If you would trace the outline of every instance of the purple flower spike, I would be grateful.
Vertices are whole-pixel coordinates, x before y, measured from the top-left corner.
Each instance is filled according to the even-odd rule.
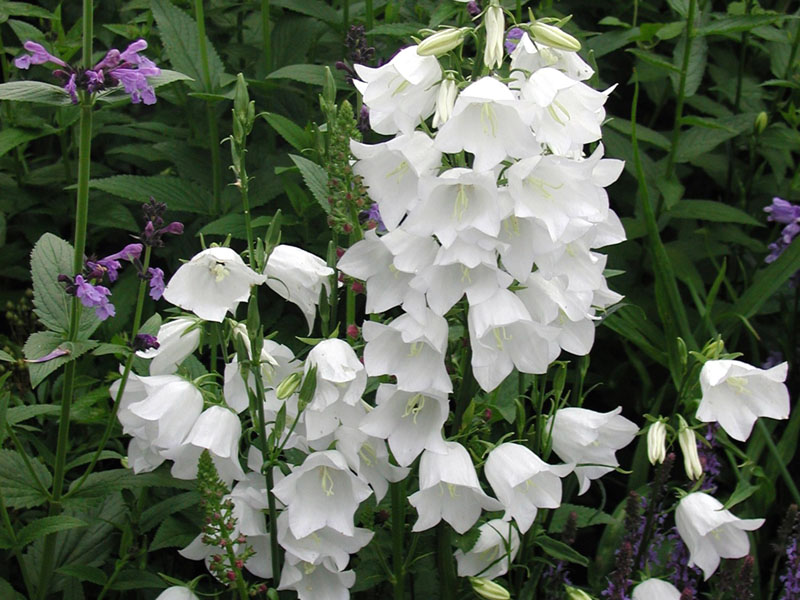
[[[76,83],[76,74],[72,73],[69,78],[67,82],[64,86],[64,88],[69,94],[71,98],[73,104],[78,104],[77,88]]]
[[[114,305],[110,303],[108,297],[111,293],[109,289],[103,286],[97,285],[93,285],[85,280],[82,275],[76,275],[74,281],[74,285],[67,288],[68,293],[72,293],[80,299],[83,306],[90,307],[94,307],[97,317],[103,320],[115,315],[115,309]]]
[[[132,42],[119,56],[119,60],[139,65],[144,60],[151,64],[152,64],[148,59],[139,56],[138,53],[146,49],[148,46],[147,42],[143,39],[136,40],[138,41]]]
[[[61,348],[57,348],[52,351],[46,355],[36,359],[26,359],[25,362],[30,363],[43,363],[69,354],[69,351]]]
[[[156,102],[156,98],[154,88],[148,84],[146,76],[155,76],[160,74],[160,69],[156,68],[138,69],[124,69],[118,68],[113,71],[113,77],[117,79],[124,87],[126,92],[131,96],[132,103],[136,104],[142,102],[146,105],[151,105]]]
[[[515,27],[509,30],[506,36],[504,44],[506,51],[510,54],[514,51],[520,40],[524,32],[521,28]]]
[[[42,64],[50,62],[66,67],[66,63],[60,59],[52,55],[41,45],[30,40],[25,42],[23,46],[31,55],[23,55],[15,59],[14,63],[16,67],[21,69],[26,70],[33,64]]]
[[[110,49],[107,53],[103,60],[102,60],[93,67],[92,71],[96,71],[109,70],[115,67],[119,64],[120,60],[120,54],[119,50],[115,49]]]
[[[800,207],[778,197],[773,197],[772,204],[762,209],[769,214],[767,220],[785,224],[791,224],[796,222],[800,217]]]
[[[87,261],[86,265],[89,270],[88,276],[90,279],[101,280],[106,273],[110,282],[115,282],[118,276],[118,272],[121,267],[119,260],[126,260],[132,262],[139,259],[143,248],[142,244],[137,243],[127,245],[119,252],[108,256],[95,262],[91,261]]]
[[[160,346],[156,336],[145,334],[137,334],[134,339],[132,344],[134,351],[144,351],[150,349],[158,349]]]
[[[152,299],[157,301],[162,297],[165,287],[163,270],[159,268],[149,268],[148,273],[150,284],[150,290],[149,294]]]

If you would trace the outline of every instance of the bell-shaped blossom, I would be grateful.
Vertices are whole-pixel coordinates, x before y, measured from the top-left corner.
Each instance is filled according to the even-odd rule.
[[[163,452],[165,457],[174,461],[171,474],[178,479],[193,479],[197,477],[198,460],[203,450],[208,450],[212,458],[221,480],[230,485],[233,480],[242,480],[245,476],[240,464],[238,452],[241,433],[241,423],[237,415],[227,408],[219,406],[211,406],[201,414],[181,445]]]
[[[306,458],[302,465],[294,468],[292,473],[276,484],[272,490],[275,496],[287,506],[289,526],[293,535],[297,538],[303,538],[327,526],[347,536],[355,535],[353,516],[359,504],[369,496],[372,492],[366,483],[351,472],[343,455],[335,449],[313,453]]]
[[[436,129],[440,128],[443,124],[447,122],[451,116],[458,93],[458,88],[456,82],[450,77],[446,77],[441,83],[437,97],[436,104],[436,109],[432,121],[432,127]]]
[[[755,519],[740,519],[724,508],[722,503],[704,492],[695,492],[683,497],[676,508],[675,517],[676,525],[679,533],[690,553],[689,566],[697,565],[703,572],[706,580],[716,571],[721,558],[741,558],[749,553],[749,541],[746,531],[752,531],[762,526],[765,520],[761,518]]]
[[[180,317],[161,325],[157,334],[158,348],[153,348],[135,353],[140,357],[151,360],[150,365],[150,375],[161,375],[174,373],[182,362],[198,348],[202,331],[197,319],[190,317]]]
[[[396,306],[402,305],[413,296],[420,294],[409,285],[416,272],[432,263],[439,246],[436,241],[428,236],[418,236],[401,229],[395,229],[380,238],[374,230],[365,231],[364,238],[349,248],[339,261],[338,268],[348,275],[365,281],[367,296],[365,309],[367,313],[380,313]]]
[[[535,71],[521,87],[522,99],[530,102],[533,114],[530,124],[536,133],[536,139],[550,148],[554,154],[565,155],[579,151],[584,144],[599,140],[602,135],[600,127],[605,117],[604,103],[616,85],[602,93],[579,81],[572,79],[557,69],[546,67]]]
[[[535,44],[527,33],[523,33],[511,56],[511,76],[515,79],[524,79],[524,71],[529,74],[546,67],[550,67],[562,72],[573,80],[584,81],[592,77],[594,70],[575,52],[551,47],[537,40]]]
[[[178,376],[160,376],[161,380],[151,379],[145,383],[145,397],[140,401],[129,405],[126,412],[145,423],[143,431],[136,432],[137,436],[148,440],[152,445],[161,449],[170,449],[180,446],[194,426],[202,411],[203,401],[199,388]],[[124,413],[119,415],[124,427],[128,425]]]
[[[607,466],[576,466],[575,472],[580,484],[579,494],[585,493],[589,488],[591,480],[599,478],[615,469],[619,464],[615,455],[616,451],[628,445],[638,433],[638,426],[620,415],[622,408],[618,407],[608,413],[600,413],[583,408],[567,407],[558,410],[553,418],[548,419],[546,429],[551,431],[552,448],[560,458],[566,462],[580,464],[605,465]]]
[[[558,508],[561,503],[562,486],[561,479],[573,471],[574,464],[556,465],[549,465],[524,446],[513,443],[503,443],[491,451],[485,463],[484,472],[498,499],[505,506],[504,520],[515,519],[520,530],[523,534],[531,527],[539,508]]]
[[[335,432],[336,444],[336,449],[342,453],[351,469],[369,484],[375,494],[376,502],[380,502],[388,490],[388,483],[401,481],[408,475],[409,469],[390,464],[388,451],[384,440],[376,437],[370,436],[362,431],[351,427],[341,427]]]
[[[412,132],[420,122],[433,113],[438,88],[437,84],[441,79],[441,68],[438,61],[434,56],[418,56],[416,46],[409,46],[398,52],[389,63],[377,68],[372,68],[356,64],[355,69],[361,81],[355,79],[353,83],[362,95],[364,104],[369,108],[370,127],[378,133],[392,135],[399,132],[408,133]]]
[[[423,452],[420,462],[419,473],[419,491],[411,495],[408,500],[418,511],[419,517],[412,530],[416,532],[431,528],[444,518],[458,533],[464,534],[476,522],[482,510],[499,510],[503,508],[501,503],[485,494],[481,488],[474,466],[467,450],[456,442],[444,442],[445,454],[427,451]]]
[[[356,576],[353,570],[339,572],[329,568],[323,563],[317,565],[303,561],[287,553],[285,559],[278,590],[294,590],[300,600],[350,600],[350,588],[354,585]]]
[[[264,271],[267,286],[285,299],[297,305],[303,312],[308,324],[309,333],[312,329],[316,313],[316,308],[322,287],[330,294],[330,277],[334,272],[322,259],[300,248],[283,244],[275,247],[269,256]]]
[[[493,296],[481,303],[470,307],[468,318],[469,333],[472,350],[472,362],[473,374],[483,390],[490,391],[497,387],[514,368],[525,373],[545,373],[550,362],[558,356],[559,348],[553,340],[558,331],[534,322],[518,297],[506,289],[498,289]]]
[[[351,346],[343,340],[334,338],[324,340],[315,345],[309,353],[305,362],[305,375],[316,366],[316,385],[313,398],[309,404],[309,409],[315,410],[321,410],[337,402],[343,402],[352,406],[359,402],[366,386],[367,375],[363,366]]]
[[[433,140],[423,132],[415,131],[411,133],[399,135],[388,142],[372,145],[363,144],[355,141],[350,142],[351,151],[358,160],[353,167],[353,172],[361,176],[369,190],[370,198],[378,203],[382,220],[387,230],[391,231],[395,229],[408,211],[414,208],[418,202],[417,185],[420,177],[435,174],[441,163],[441,152],[435,148]]]
[[[435,235],[443,246],[448,247],[454,242],[459,232],[472,228],[476,229],[490,236],[495,236],[499,231],[501,221],[506,215],[502,212],[503,206],[498,200],[494,174],[490,172],[480,172],[464,168],[453,168],[436,177],[423,177],[419,183],[420,202],[404,223],[404,227],[410,232],[419,235]]]
[[[520,111],[522,107],[512,91],[503,83],[491,77],[484,77],[471,84],[460,93],[455,103],[451,118],[440,128],[434,145],[443,152],[454,153],[465,150],[475,155],[473,167],[477,172],[490,170],[508,157],[521,158],[537,154],[540,148],[529,123]]]
[[[346,535],[327,526],[320,529],[305,537],[298,538],[293,534],[289,525],[289,514],[283,510],[279,515],[277,521],[279,543],[288,552],[295,557],[311,565],[325,564],[331,571],[343,571],[347,566],[351,554],[355,554],[369,543],[374,536],[374,532],[364,528],[355,527],[353,535]]]
[[[183,586],[173,586],[163,590],[155,600],[199,600],[190,588]]]
[[[314,450],[324,450],[330,447],[338,430],[343,427],[356,429],[367,412],[364,404],[360,402],[353,405],[342,402],[337,402],[319,411],[308,408],[300,414],[304,425],[303,429],[308,447]]]
[[[735,360],[709,360],[703,365],[700,375],[700,381],[702,396],[696,415],[697,419],[706,422],[717,421],[730,437],[740,441],[747,440],[758,417],[762,416],[778,419],[785,419],[789,417],[790,405],[789,393],[785,383],[789,364],[785,362],[766,370]]]
[[[488,579],[494,579],[507,573],[520,547],[520,537],[515,528],[508,522],[499,519],[495,519],[487,522],[479,527],[479,537],[471,549],[466,553],[458,549],[454,554],[457,564],[458,575],[462,577],[473,576],[478,576]]]
[[[644,581],[634,587],[632,594],[632,600],[680,600],[681,592],[669,582],[663,580],[652,578]]]
[[[239,303],[248,299],[251,285],[263,284],[266,278],[249,268],[233,249],[222,247],[213,247],[200,252],[176,271],[164,290],[164,299],[172,304],[193,312],[203,320],[222,322],[228,312],[233,312]]]
[[[386,325],[371,321],[364,322],[362,334],[367,343],[363,355],[367,375],[373,376],[391,374],[396,376],[398,389],[410,392],[449,394],[452,390],[452,383],[444,365],[444,354],[447,344],[448,326],[444,317],[437,315],[428,309],[423,309],[418,316],[406,313]]]
[[[128,447],[127,464],[132,469],[135,474],[151,472],[163,463],[165,459],[156,447],[152,446],[150,442],[144,438],[132,437],[129,442]]]
[[[423,450],[441,453],[446,452],[441,430],[448,417],[449,405],[446,395],[416,393],[399,390],[395,384],[380,384],[376,394],[376,406],[361,421],[359,429],[369,435],[387,440],[393,455],[400,466],[405,467],[409,466]]]

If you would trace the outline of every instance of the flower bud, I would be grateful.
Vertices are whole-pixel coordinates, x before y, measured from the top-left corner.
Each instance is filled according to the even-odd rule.
[[[432,124],[434,128],[438,128],[450,119],[453,108],[458,93],[458,89],[454,80],[450,78],[446,78],[441,83],[437,97],[436,108],[433,118]]]
[[[567,600],[594,600],[591,596],[581,589],[566,585],[565,586],[566,596]]]
[[[707,343],[702,350],[702,355],[709,359],[715,360],[719,359],[720,355],[725,352],[725,346],[723,341],[719,337]]]
[[[659,420],[652,423],[649,427],[647,437],[648,459],[652,465],[663,463],[666,456],[666,428],[663,421]]]
[[[502,8],[497,5],[492,5],[486,11],[484,18],[484,22],[486,34],[486,42],[484,54],[484,62],[487,67],[492,68],[498,68],[502,65],[505,33],[504,14]]]
[[[505,588],[491,580],[480,577],[469,577],[469,580],[472,587],[476,594],[487,600],[510,600],[510,593]]]
[[[292,373],[281,382],[276,389],[276,397],[280,400],[284,400],[292,395],[296,391],[302,380],[302,375],[299,373]]]
[[[699,479],[703,472],[697,449],[695,433],[687,424],[683,417],[678,415],[679,424],[678,439],[683,455],[685,472],[690,479]]]
[[[580,42],[574,37],[557,27],[539,22],[535,22],[530,25],[529,30],[533,40],[554,48],[573,52],[577,52],[581,47]]]
[[[466,28],[451,28],[437,32],[421,41],[417,47],[417,54],[421,56],[440,56],[458,47],[462,43],[468,29]]]
[[[767,112],[761,111],[757,116],[755,120],[754,127],[756,133],[761,134],[766,128],[768,124],[768,117]]]

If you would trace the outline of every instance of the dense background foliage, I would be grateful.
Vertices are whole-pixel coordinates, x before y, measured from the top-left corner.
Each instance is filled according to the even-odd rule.
[[[612,206],[622,218],[629,241],[607,249],[610,286],[626,298],[600,325],[591,358],[568,357],[573,369],[565,386],[595,410],[610,410],[622,402],[628,417],[643,426],[645,414],[670,414],[688,353],[721,334],[729,351],[741,351],[755,365],[778,353],[789,362],[788,386],[794,399],[798,388],[798,315],[800,247],[795,241],[775,262],[764,262],[781,229],[762,212],[775,196],[800,203],[800,110],[799,15],[790,1],[668,2],[503,2],[512,13],[573,18],[564,28],[583,42],[581,54],[598,72],[589,83],[599,90],[618,84],[608,101],[603,140],[607,156],[626,160],[625,173],[609,190]],[[187,232],[156,253],[153,263],[171,274],[206,241],[231,240],[234,249],[244,248],[245,226],[231,172],[228,144],[235,75],[243,72],[259,116],[247,144],[253,222],[261,236],[280,208],[282,240],[324,257],[333,234],[328,226],[325,180],[302,159],[324,163],[319,131],[326,119],[319,102],[326,66],[333,68],[338,99],[361,105],[338,60],[353,64],[346,42],[351,25],[364,25],[374,53],[366,58],[373,67],[386,61],[420,29],[470,21],[463,4],[451,2],[276,0],[258,2],[133,0],[95,2],[95,54],[143,37],[149,44],[147,55],[159,65],[192,77],[157,88],[156,106],[131,105],[126,97],[110,98],[94,113],[88,253],[102,256],[117,250],[121,239],[139,233],[140,205],[151,197],[167,203],[173,219],[184,221]],[[0,105],[0,295],[7,312],[0,334],[3,348],[15,361],[2,363],[7,428],[0,429],[0,488],[16,491],[16,444],[45,465],[52,463],[55,436],[53,396],[62,382],[57,373],[32,389],[22,347],[29,334],[41,328],[32,310],[29,256],[34,243],[47,231],[71,240],[76,176],[78,107],[4,101]],[[154,474],[148,479],[99,479],[66,508],[89,515],[91,526],[62,536],[58,564],[76,566],[62,573],[65,598],[95,597],[111,573],[117,573],[109,597],[152,598],[163,584],[157,572],[188,580],[200,573],[200,564],[182,560],[175,551],[195,537],[200,516],[190,482],[177,491],[166,475]],[[723,468],[717,484],[725,497],[737,489],[739,516],[765,516],[768,524],[755,533],[755,599],[778,599],[782,549],[770,546],[791,502],[797,502],[763,436],[754,434],[741,456],[726,448],[719,455],[740,469]],[[642,488],[649,478],[645,438],[641,435],[620,461],[632,476],[611,475],[579,502],[604,512],[584,515],[574,547],[592,560],[591,568],[573,567],[572,580],[600,594],[612,565],[626,492]],[[79,3],[0,2],[0,64],[4,81],[53,78],[44,66],[21,72],[12,63],[25,40],[45,42],[66,60],[77,60],[82,45]],[[73,415],[69,478],[79,475],[108,419],[108,376],[118,368],[113,355],[81,357],[79,392]],[[131,269],[112,289],[117,315],[100,326],[99,339],[121,342],[132,318],[138,276]],[[500,430],[515,418],[512,391],[505,385],[475,405],[476,428]],[[260,320],[268,332],[280,322],[284,344],[301,347],[290,332],[304,331],[304,316],[291,304],[264,301]],[[800,430],[800,411],[794,410],[789,421],[767,423],[783,464],[792,466]],[[382,593],[378,567],[366,560],[359,572],[356,597],[373,598]],[[11,516],[21,525],[46,514],[39,497],[18,499]],[[117,469],[127,441],[113,436],[100,469]],[[20,589],[17,561],[4,549],[0,576]],[[436,598],[433,570],[418,569],[415,587]],[[168,307],[148,300],[145,315]],[[521,599],[534,597],[520,579]],[[198,20],[205,24],[205,36],[198,36]],[[546,377],[533,384],[549,389]],[[381,141],[371,132],[364,141]]]

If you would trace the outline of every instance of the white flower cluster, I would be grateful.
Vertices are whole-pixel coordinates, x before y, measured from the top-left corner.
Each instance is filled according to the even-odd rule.
[[[362,81],[356,83],[370,112],[370,124],[377,133],[396,134],[392,140],[374,145],[350,143],[357,160],[353,171],[362,176],[389,232],[379,237],[374,230],[347,251],[337,266],[345,273],[366,282],[368,313],[379,313],[399,305],[406,313],[387,325],[369,322],[364,327],[366,369],[369,375],[395,374],[400,391],[440,394],[450,393],[451,385],[444,366],[447,326],[444,316],[466,293],[473,373],[483,390],[492,391],[515,367],[523,373],[544,373],[562,349],[581,356],[593,345],[595,313],[622,298],[608,289],[603,274],[607,258],[594,249],[625,240],[625,234],[604,189],[618,178],[623,161],[603,158],[602,144],[589,156],[583,155],[585,144],[599,140],[608,90],[599,93],[583,82],[593,71],[574,53],[533,43],[525,33],[511,56],[511,77],[508,82],[492,74],[462,85],[460,92],[434,56],[420,56],[415,45],[402,50],[387,64],[377,69],[355,66]],[[416,128],[436,111],[437,133],[432,136]]]

